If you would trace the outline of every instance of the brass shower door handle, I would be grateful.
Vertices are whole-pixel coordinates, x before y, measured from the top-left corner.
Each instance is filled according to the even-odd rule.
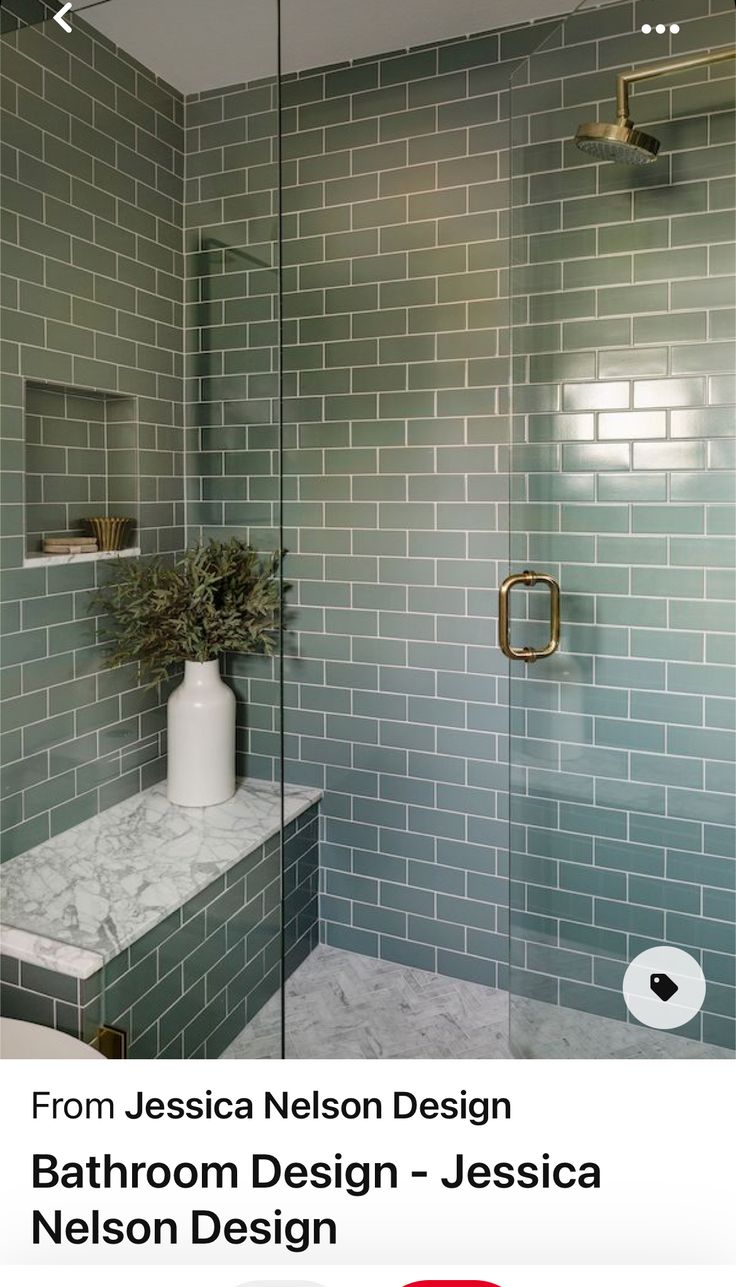
[[[560,587],[557,581],[549,574],[526,571],[511,575],[504,580],[499,590],[499,645],[504,655],[510,659],[530,663],[552,655],[558,650],[560,638]],[[527,647],[516,649],[510,645],[510,621],[509,606],[510,590],[517,585],[532,587],[538,584],[546,584],[550,590],[550,639],[544,648],[538,650]]]

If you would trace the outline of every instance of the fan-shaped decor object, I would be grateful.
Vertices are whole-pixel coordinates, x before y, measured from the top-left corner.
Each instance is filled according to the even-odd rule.
[[[103,551],[116,551],[125,547],[125,539],[130,526],[134,520],[129,517],[92,517],[85,520],[97,540],[99,549]]]

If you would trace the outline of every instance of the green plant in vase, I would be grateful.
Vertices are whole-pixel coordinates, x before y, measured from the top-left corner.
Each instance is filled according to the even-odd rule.
[[[220,676],[220,656],[229,652],[272,655],[277,648],[282,622],[284,586],[281,581],[281,551],[262,558],[251,545],[234,538],[227,542],[213,541],[190,550],[173,566],[159,561],[120,561],[95,599],[95,610],[110,618],[112,627],[106,630],[112,666],[136,663],[141,676],[152,686],[164,680],[183,664],[185,678],[168,699],[168,797],[172,802],[192,808],[224,802],[235,792],[235,696]]]

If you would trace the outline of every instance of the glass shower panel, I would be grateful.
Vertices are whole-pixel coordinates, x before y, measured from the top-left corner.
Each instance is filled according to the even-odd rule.
[[[734,7],[727,3],[658,12],[658,6],[584,5],[518,67],[511,81],[512,173],[512,334],[511,571],[543,574],[561,586],[560,646],[548,656],[510,661],[511,1046],[522,1058],[728,1057],[734,1043],[734,475],[734,62],[683,68],[633,84],[629,111],[637,127],[661,141],[659,156],[650,163],[651,144],[632,149],[628,125],[615,117],[616,76],[649,64],[722,52],[736,42]],[[705,999],[695,1015],[659,1013],[638,1023],[624,1001],[624,975],[638,954],[663,947],[688,954],[705,976]],[[521,576],[511,595],[511,647],[542,650],[552,638],[549,586]],[[603,153],[600,131],[582,130],[588,151],[573,142],[579,124],[610,121]],[[668,21],[664,35],[641,20]]]
[[[502,665],[491,630],[499,563],[507,551],[500,511],[506,492],[497,457],[508,431],[498,389],[508,382],[500,278],[508,247],[498,228],[506,202],[506,125],[499,121],[499,93],[508,85],[498,32],[458,35],[451,7],[434,14],[432,33],[425,14],[373,0],[346,5],[338,21],[333,2],[310,6],[319,40],[308,50],[296,39],[296,3],[284,5],[284,518],[291,614],[285,669],[285,778],[321,792],[320,941],[301,938],[303,963],[286,989],[287,1056],[484,1058],[506,1051],[505,936],[505,773],[499,750],[507,713],[498,685]]]

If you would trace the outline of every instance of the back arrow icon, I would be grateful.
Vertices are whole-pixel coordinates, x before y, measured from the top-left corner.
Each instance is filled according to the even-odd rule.
[[[58,23],[67,33],[71,33],[73,29],[71,25],[64,20],[64,15],[68,13],[72,8],[72,3],[66,3],[63,7],[54,17],[54,21]]]

